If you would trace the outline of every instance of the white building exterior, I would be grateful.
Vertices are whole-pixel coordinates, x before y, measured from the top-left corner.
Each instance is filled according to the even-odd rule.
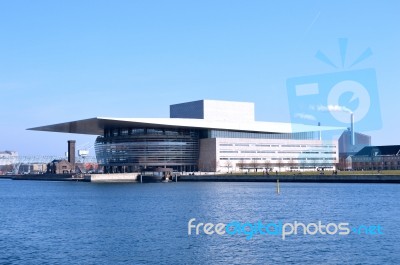
[[[343,130],[344,128],[273,122],[262,122],[254,120],[254,103],[244,102],[233,102],[213,100],[200,100],[170,106],[170,118],[94,118],[33,128],[33,130],[99,135],[96,141],[96,153],[99,164],[104,166],[107,172],[134,172],[145,169],[161,167],[181,171],[215,171],[224,172],[229,171],[294,170],[325,168],[333,169],[338,160],[338,142],[323,142],[319,137],[321,131],[330,130]]]
[[[334,169],[334,165],[338,160],[338,149],[336,141],[304,140],[272,139],[252,139],[230,138],[213,138],[209,139],[204,139],[200,140],[200,156],[199,163],[200,167],[206,171],[228,172],[235,171],[263,171],[267,170],[272,171],[295,171],[314,170],[318,168]]]

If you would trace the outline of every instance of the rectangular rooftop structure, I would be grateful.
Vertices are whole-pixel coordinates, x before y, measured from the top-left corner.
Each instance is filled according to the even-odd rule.
[[[198,119],[202,119],[212,121],[241,122],[255,122],[254,103],[246,102],[223,101],[217,100],[200,100],[191,102],[170,105],[170,118],[179,118]]]

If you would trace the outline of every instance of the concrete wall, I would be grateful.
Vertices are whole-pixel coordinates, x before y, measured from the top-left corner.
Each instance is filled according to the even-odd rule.
[[[209,120],[221,121],[242,122],[254,122],[255,118],[254,107],[254,103],[246,102],[234,102],[228,101],[208,100],[204,100],[204,119]]]
[[[216,139],[214,138],[208,138],[206,139],[201,139],[200,142],[199,166],[199,171],[215,172],[216,170],[217,165],[217,161],[216,154],[217,154],[216,147]]]
[[[138,175],[141,173],[121,173],[119,174],[91,174],[90,177],[90,181],[93,182],[134,182],[138,180]]]

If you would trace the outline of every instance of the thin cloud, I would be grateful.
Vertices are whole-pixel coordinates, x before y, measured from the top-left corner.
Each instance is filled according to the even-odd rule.
[[[310,109],[320,111],[320,112],[324,111],[335,112],[339,112],[352,113],[352,111],[348,108],[344,106],[336,105],[330,105],[326,106],[320,105],[316,107],[312,106],[310,106]]]
[[[302,113],[297,113],[296,112],[295,117],[298,118],[306,120],[316,121],[316,119],[313,115]]]

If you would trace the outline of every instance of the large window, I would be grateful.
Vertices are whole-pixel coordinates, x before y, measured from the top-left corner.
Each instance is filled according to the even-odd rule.
[[[110,166],[134,166],[139,168],[158,167],[170,167],[189,166],[196,167],[199,154],[199,134],[196,130],[148,128],[133,129],[125,128],[112,129],[105,130],[103,137],[97,137],[95,146],[97,159],[101,165]]]

